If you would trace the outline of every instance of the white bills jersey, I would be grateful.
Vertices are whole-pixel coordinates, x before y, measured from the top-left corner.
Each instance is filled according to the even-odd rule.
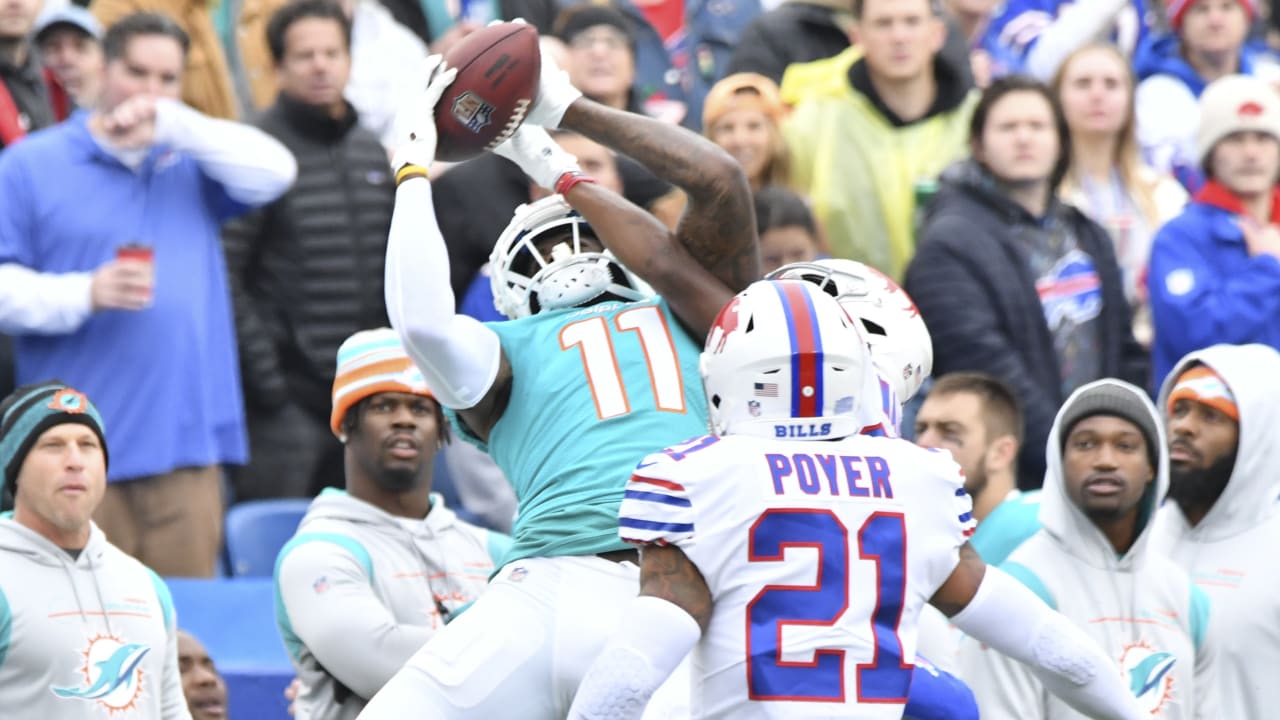
[[[925,450],[899,439],[857,436],[831,442],[732,436],[706,436],[649,456],[636,467],[620,510],[620,537],[631,544],[676,544],[698,568],[709,586],[715,605],[709,625],[694,652],[694,716],[712,718],[901,718],[910,683],[920,610],[958,564],[958,550],[975,527],[961,472],[948,453]],[[809,433],[822,433],[820,418]]]

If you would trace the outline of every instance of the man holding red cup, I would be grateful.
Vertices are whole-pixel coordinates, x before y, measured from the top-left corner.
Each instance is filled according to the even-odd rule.
[[[57,376],[93,397],[104,418],[112,454],[105,494],[93,517],[110,542],[164,576],[211,576],[221,542],[223,465],[244,463],[247,451],[233,315],[219,231],[222,222],[281,196],[296,177],[296,163],[286,147],[254,128],[205,116],[178,101],[191,40],[169,17],[140,12],[120,19],[103,37],[105,64],[98,103],[0,153],[0,331],[14,335],[17,384],[26,385]]]

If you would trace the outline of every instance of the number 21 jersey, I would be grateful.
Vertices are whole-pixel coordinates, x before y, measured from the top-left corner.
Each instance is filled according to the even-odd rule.
[[[780,440],[733,435],[702,438],[649,456],[637,466],[620,509],[620,537],[627,542],[674,544],[697,566],[710,588],[715,605],[708,628],[694,653],[694,717],[755,718],[808,717],[901,718],[910,682],[920,609],[956,567],[959,549],[975,526],[960,470],[948,454],[921,449],[904,440],[859,436],[833,441]]]

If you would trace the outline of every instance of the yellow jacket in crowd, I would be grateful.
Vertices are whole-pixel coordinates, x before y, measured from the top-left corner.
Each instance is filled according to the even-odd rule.
[[[865,95],[852,87],[849,71],[862,55],[856,45],[835,57],[789,67],[781,85],[783,100],[796,106],[784,128],[793,163],[793,186],[810,197],[817,217],[825,229],[833,256],[867,262],[899,281],[914,251],[914,187],[917,181],[932,181],[950,163],[968,154],[968,123],[979,94],[971,89],[955,107],[899,128],[890,123]],[[939,77],[940,92],[945,80]]]

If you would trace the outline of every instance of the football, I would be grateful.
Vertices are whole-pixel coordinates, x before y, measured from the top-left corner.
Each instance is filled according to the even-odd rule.
[[[438,132],[437,159],[453,162],[468,159],[503,142],[520,126],[528,109],[537,98],[541,66],[537,31],[530,25],[519,23],[500,23],[477,30],[450,49],[444,59],[448,67],[457,68],[457,76],[445,91],[434,112]]]

